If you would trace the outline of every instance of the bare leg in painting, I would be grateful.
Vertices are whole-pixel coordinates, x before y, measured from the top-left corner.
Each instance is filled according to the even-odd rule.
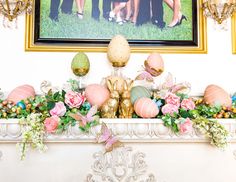
[[[80,18],[78,19],[83,19],[84,7],[85,0],[76,0],[77,8],[78,12],[77,10],[77,16]]]

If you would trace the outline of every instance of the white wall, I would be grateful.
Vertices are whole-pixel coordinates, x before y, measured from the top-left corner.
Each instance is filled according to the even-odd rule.
[[[0,60],[0,88],[5,91],[9,91],[19,85],[26,83],[33,85],[37,91],[39,88],[40,83],[44,80],[50,80],[55,85],[59,86],[66,82],[70,78],[75,78],[70,69],[70,64],[75,52],[63,53],[57,52],[53,53],[49,52],[24,52],[25,20],[24,15],[18,19],[18,29],[6,29],[1,26],[0,29],[0,45],[1,49]],[[162,54],[165,62],[165,72],[171,72],[177,79],[177,81],[189,81],[192,85],[192,94],[198,93],[202,93],[207,85],[213,83],[217,84],[221,86],[231,93],[236,91],[236,85],[233,81],[236,64],[236,55],[233,55],[231,49],[231,31],[230,22],[228,23],[229,29],[228,31],[220,31],[214,29],[213,22],[208,21],[208,54]],[[87,79],[89,83],[96,82],[100,82],[101,77],[108,75],[111,71],[111,67],[108,62],[105,53],[88,53],[91,63],[91,69]],[[136,75],[148,54],[132,54],[130,61],[125,69],[126,75],[132,78]],[[100,71],[97,70],[98,67]]]

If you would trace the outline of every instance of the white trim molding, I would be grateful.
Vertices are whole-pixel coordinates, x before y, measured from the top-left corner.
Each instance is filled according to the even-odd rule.
[[[158,119],[101,119],[101,121],[105,123],[122,142],[166,142],[181,142],[209,142],[202,134],[195,130],[189,133],[181,135],[174,133],[168,128],[164,126],[162,121]],[[62,134],[48,134],[46,137],[46,142],[95,142],[96,135],[100,132],[100,126],[93,127],[88,133],[84,133],[76,126],[73,127],[69,127],[68,131],[67,131]],[[21,128],[19,124],[17,119],[9,119],[5,120],[1,119],[0,122],[0,142],[16,142],[20,141],[21,137]],[[236,119],[222,119],[218,121],[229,131],[229,142],[236,142]]]

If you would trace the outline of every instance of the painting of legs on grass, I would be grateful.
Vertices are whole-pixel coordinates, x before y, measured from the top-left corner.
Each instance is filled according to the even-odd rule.
[[[196,33],[197,26],[196,1],[192,0],[40,0],[39,7],[39,19],[39,39],[72,40],[84,40],[88,41],[90,40],[103,41],[109,40],[114,36],[118,34],[124,35],[130,42],[138,43],[139,42],[156,42],[168,41],[173,42],[190,41],[192,42]]]

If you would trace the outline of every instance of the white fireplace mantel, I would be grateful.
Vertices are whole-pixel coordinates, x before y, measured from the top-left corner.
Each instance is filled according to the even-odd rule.
[[[181,135],[174,133],[168,128],[164,126],[162,120],[156,119],[101,119],[102,122],[106,123],[116,136],[123,142],[171,142],[208,142],[208,140],[200,133],[196,130],[194,130],[190,133]],[[100,130],[100,126],[93,127],[88,133],[84,133],[76,126],[73,127],[69,127],[68,131],[61,134],[49,134],[45,137],[47,142],[88,142],[90,143],[95,141],[97,135]],[[21,128],[19,124],[17,119],[8,119],[6,120],[0,120],[0,142],[16,142],[20,141],[21,137]],[[236,142],[236,119],[222,119],[218,120],[229,132],[229,142]]]

